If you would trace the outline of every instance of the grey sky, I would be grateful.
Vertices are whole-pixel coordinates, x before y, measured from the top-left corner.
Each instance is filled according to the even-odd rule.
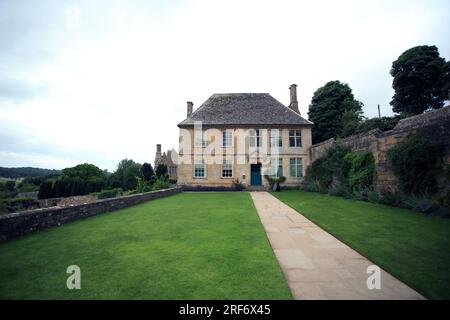
[[[449,1],[382,1],[260,1],[142,1],[89,1],[12,0],[0,2],[0,166],[36,166],[50,168],[62,168],[87,161],[112,171],[120,159],[127,157],[140,162],[153,162],[156,143],[161,143],[166,150],[178,145],[178,123],[186,117],[186,101],[191,100],[196,108],[213,93],[228,92],[268,92],[285,104],[289,103],[288,85],[297,82],[301,114],[306,117],[311,97],[315,90],[330,80],[339,80],[349,83],[356,97],[365,104],[366,117],[375,117],[377,103],[381,104],[382,115],[391,115],[392,80],[389,73],[392,62],[405,50],[418,45],[436,45],[446,59],[450,59]]]

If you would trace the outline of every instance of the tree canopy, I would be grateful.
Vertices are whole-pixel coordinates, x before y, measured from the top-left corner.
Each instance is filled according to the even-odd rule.
[[[420,114],[428,110],[441,108],[448,97],[448,90],[450,87],[450,63],[445,61],[440,55],[436,46],[417,46],[406,51],[392,64],[391,75],[394,77],[392,86],[395,91],[391,104],[394,112],[405,114]]]
[[[328,139],[353,134],[362,118],[362,111],[363,103],[355,99],[351,89],[348,84],[337,81],[330,81],[316,91],[313,96],[309,109],[308,115],[310,120],[315,123],[312,132],[313,143],[317,143]]]
[[[122,159],[119,163],[116,171],[111,175],[110,180],[110,185],[113,187],[119,187],[125,190],[132,190],[136,189],[138,180],[137,181],[137,177],[141,176],[141,164],[137,163],[130,159]]]
[[[154,175],[154,171],[152,165],[148,163],[144,163],[141,169],[142,175],[145,181],[151,181],[151,180]]]

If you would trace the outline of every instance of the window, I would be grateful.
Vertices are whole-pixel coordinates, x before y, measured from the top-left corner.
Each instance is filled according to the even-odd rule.
[[[175,166],[171,166],[168,168],[169,174],[170,175],[176,175],[176,168]]]
[[[302,146],[301,131],[302,130],[289,130],[289,146],[292,147],[300,147]]]
[[[224,147],[232,147],[232,131],[230,130],[224,130],[223,132],[222,130],[223,146]]]
[[[205,147],[206,145],[206,132],[204,131],[196,130],[194,134],[195,136],[195,147]]]
[[[232,161],[230,160],[224,160],[222,166],[222,177],[226,178],[230,178],[233,177],[233,168]]]
[[[250,132],[250,147],[261,147],[262,145],[262,141],[261,130],[259,129],[251,129]]]
[[[290,176],[293,177],[301,177],[303,176],[302,165],[302,158],[290,158]]]
[[[199,178],[204,178],[205,176],[205,162],[203,161],[198,161],[194,163],[194,177]]]
[[[270,147],[282,147],[282,143],[281,130],[277,129],[271,129],[270,132]]]
[[[269,175],[279,177],[283,176],[283,170],[282,159],[280,158],[274,158],[270,160],[270,164]]]

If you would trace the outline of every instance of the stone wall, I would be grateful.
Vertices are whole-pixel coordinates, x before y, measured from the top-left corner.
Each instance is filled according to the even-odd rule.
[[[50,227],[57,226],[73,221],[79,220],[87,217],[128,207],[146,201],[164,197],[181,192],[181,188],[171,188],[168,189],[133,195],[119,197],[115,198],[99,200],[90,203],[65,207],[54,207],[13,213],[0,216],[0,242],[15,238],[23,235]]]
[[[433,111],[401,120],[393,130],[383,132],[377,129],[370,131],[366,133],[352,136],[341,140],[340,142],[348,147],[354,152],[370,151],[374,154],[377,176],[376,186],[379,192],[392,192],[397,190],[397,179],[393,173],[391,165],[388,159],[388,150],[393,146],[404,139],[409,133],[415,133],[429,140],[444,147],[444,161],[450,164],[450,107],[446,107],[438,110]],[[311,163],[318,159],[323,153],[323,152],[337,141],[331,139],[312,146],[310,150]]]
[[[62,197],[58,198],[40,199],[39,201],[41,209],[42,208],[52,207],[54,206],[63,207],[76,205],[85,204],[93,202],[97,200],[97,197],[92,195],[82,195],[84,196],[80,196]]]

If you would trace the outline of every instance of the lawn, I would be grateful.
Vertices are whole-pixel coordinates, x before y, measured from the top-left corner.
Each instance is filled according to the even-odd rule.
[[[433,299],[450,299],[450,220],[427,215],[404,209],[366,202],[345,199],[317,193],[310,193],[299,191],[284,191],[280,193],[272,193],[278,198],[380,266],[427,297]]]
[[[148,202],[125,209],[89,218],[29,235],[0,245],[0,299],[38,299],[291,299],[291,294],[265,234],[251,199],[248,193],[183,193],[177,195]],[[66,270],[69,265],[78,265],[81,269],[81,290],[68,290],[66,286],[67,277]]]

